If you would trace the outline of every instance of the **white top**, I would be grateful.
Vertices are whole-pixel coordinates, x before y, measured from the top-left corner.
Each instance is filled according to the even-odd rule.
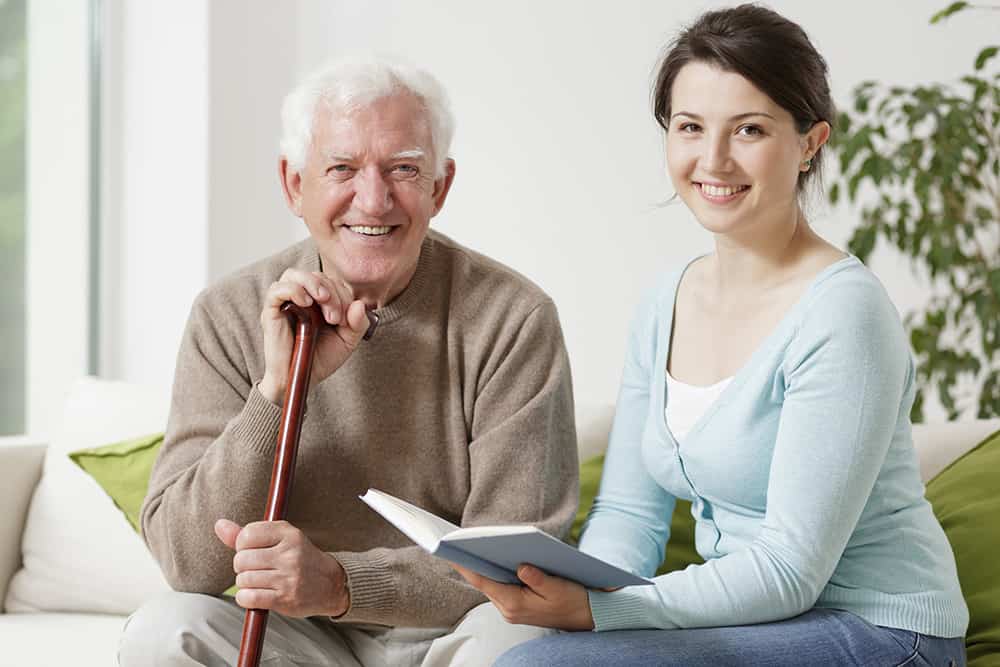
[[[667,425],[679,445],[685,437],[730,383],[734,377],[729,377],[709,386],[696,386],[677,381],[667,371],[666,375],[667,393],[668,397],[664,411]]]

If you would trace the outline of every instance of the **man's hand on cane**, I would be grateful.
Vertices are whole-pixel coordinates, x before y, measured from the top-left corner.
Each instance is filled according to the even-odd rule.
[[[338,617],[347,611],[350,601],[345,570],[334,557],[315,546],[303,532],[286,521],[254,522],[242,527],[227,519],[219,519],[215,525],[215,531],[220,540],[236,552],[233,563],[238,591],[236,601],[242,608],[267,610],[298,618],[317,615]]]
[[[331,375],[344,363],[359,343],[369,326],[364,303],[354,299],[348,288],[339,284],[321,272],[309,272],[290,268],[283,273],[280,279],[268,288],[260,319],[264,335],[265,361],[265,373],[259,385],[260,393],[271,402],[278,405],[282,404],[287,385],[294,333],[281,307],[286,302],[290,301],[301,307],[310,307],[314,302],[319,304],[326,322],[337,327],[322,327],[316,344],[310,386],[317,384]]]
[[[217,537],[228,547],[236,551],[233,562],[238,592],[235,601],[244,608],[274,611],[290,617],[304,617],[316,615],[339,616],[347,611],[350,601],[345,571],[334,557],[315,546],[302,531],[286,521],[258,521],[243,526],[221,517],[214,526]],[[260,318],[264,336],[265,372],[259,386],[262,395],[274,404],[283,404],[288,382],[295,333],[281,307],[288,301],[306,309],[318,303],[327,326],[317,332],[309,386],[327,378],[343,364],[360,342],[369,326],[364,303],[354,299],[348,288],[338,284],[323,273],[288,269],[268,288]]]

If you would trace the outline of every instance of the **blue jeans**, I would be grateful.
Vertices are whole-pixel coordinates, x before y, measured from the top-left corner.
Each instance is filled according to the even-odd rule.
[[[902,630],[873,625],[856,615],[845,611],[817,608],[796,617],[778,622],[754,625],[672,630],[633,630],[563,633],[527,642],[507,651],[494,663],[495,667],[558,666],[577,667],[616,665],[643,666],[723,667],[733,665],[776,666],[819,666],[844,667],[852,665],[867,667],[966,667],[964,638],[945,639]]]

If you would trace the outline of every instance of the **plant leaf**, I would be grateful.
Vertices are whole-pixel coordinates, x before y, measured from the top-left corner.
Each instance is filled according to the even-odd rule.
[[[989,60],[998,53],[998,47],[992,46],[983,49],[977,56],[975,62],[975,70],[980,71]]]
[[[944,9],[939,11],[932,16],[930,20],[930,24],[935,24],[952,15],[968,7],[970,3],[962,1],[954,2]]]
[[[877,227],[871,225],[858,227],[854,232],[848,244],[851,252],[864,263],[874,248],[877,238]]]

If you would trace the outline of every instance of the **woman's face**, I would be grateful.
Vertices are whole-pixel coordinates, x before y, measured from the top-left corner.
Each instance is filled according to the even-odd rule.
[[[695,62],[686,65],[677,73],[671,92],[671,113],[667,134],[667,158],[670,177],[677,192],[702,225],[715,234],[745,233],[764,223],[787,219],[797,211],[796,186],[800,171],[805,169],[803,162],[812,155],[829,133],[825,123],[819,123],[805,135],[798,134],[792,116],[742,76],[705,63]]]

